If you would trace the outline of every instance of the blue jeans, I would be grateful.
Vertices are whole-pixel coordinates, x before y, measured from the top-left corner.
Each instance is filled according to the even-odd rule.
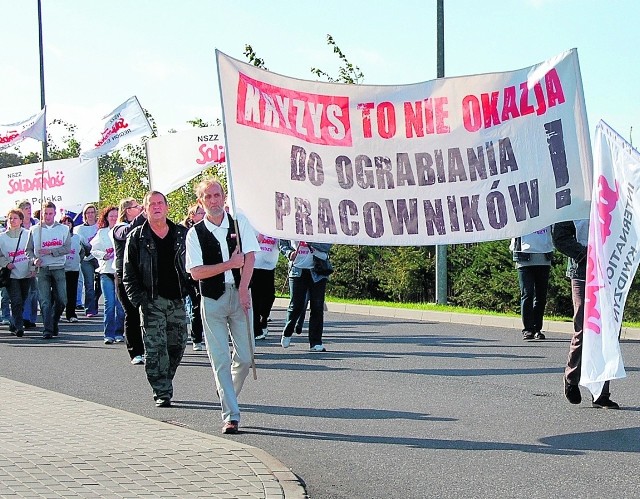
[[[30,285],[28,294],[27,298],[24,303],[23,315],[23,319],[30,321],[34,323],[37,322],[38,300],[39,302],[38,292],[38,288],[37,279],[34,277],[30,279]]]
[[[81,271],[83,275],[83,279],[85,295],[85,301],[84,305],[86,314],[97,314],[98,310],[98,298],[95,289],[95,269],[94,264],[90,261],[83,260],[81,263]]]
[[[80,270],[79,274],[76,293],[76,305],[79,306],[83,306],[84,303],[83,300],[84,280],[82,272]]]
[[[11,320],[13,325],[17,331],[24,331],[23,312],[24,303],[28,295],[31,282],[31,278],[19,279],[15,279],[11,278],[9,286],[7,289],[11,300],[11,306],[12,316]]]
[[[66,280],[64,268],[56,269],[51,269],[47,267],[41,267],[38,272],[38,291],[40,299],[40,303],[43,319],[44,329],[43,333],[47,333],[57,335],[60,317],[66,305]]]
[[[3,320],[10,320],[11,315],[10,304],[10,300],[8,288],[0,288],[1,318]]]
[[[100,282],[105,304],[103,321],[104,327],[104,337],[112,339],[124,336],[124,309],[116,297],[114,274],[101,273],[100,276]]]

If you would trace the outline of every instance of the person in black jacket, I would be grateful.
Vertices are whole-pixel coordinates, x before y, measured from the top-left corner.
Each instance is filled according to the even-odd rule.
[[[146,219],[142,206],[133,198],[125,198],[120,201],[118,221],[112,231],[115,253],[115,273],[116,295],[123,307],[125,313],[124,318],[124,333],[127,349],[131,360],[131,364],[136,365],[144,364],[144,347],[142,337],[142,331],[140,323],[140,315],[138,309],[132,305],[126,294],[123,281],[123,269],[125,245],[128,234],[136,227],[142,225]]]
[[[556,249],[568,257],[567,277],[571,278],[572,297],[574,309],[573,321],[574,325],[574,330],[564,374],[564,393],[568,401],[573,404],[580,404],[582,400],[579,384],[581,375],[581,369],[586,273],[589,220],[582,220],[561,222],[553,225],[552,232],[553,243]],[[600,397],[592,402],[593,407],[600,408],[619,409],[619,405],[610,399],[609,381],[605,381]]]
[[[172,382],[183,355],[187,341],[187,333],[184,298],[187,294],[187,276],[185,270],[185,240],[187,229],[167,219],[169,205],[163,193],[152,191],[145,196],[144,204],[147,220],[128,235],[126,242],[124,259],[123,280],[126,293],[133,306],[141,310],[143,337],[145,352],[145,369],[148,380],[153,390],[154,399],[157,407],[170,407],[173,394]]]

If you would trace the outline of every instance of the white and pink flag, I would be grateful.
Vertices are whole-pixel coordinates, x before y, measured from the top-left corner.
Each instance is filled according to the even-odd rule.
[[[38,113],[21,122],[5,125],[0,125],[0,151],[16,145],[23,141],[26,138],[32,138],[44,142],[46,137],[46,107]]]
[[[619,345],[619,338],[626,299],[640,260],[640,153],[604,122],[600,121],[596,129],[594,149],[594,179],[590,221],[585,300],[583,350],[581,372],[581,384],[589,389],[596,399],[600,394],[605,381],[626,377]]]
[[[81,159],[87,159],[99,157],[110,152],[121,148],[133,142],[137,138],[144,135],[152,136],[152,130],[137,97],[133,96],[102,118],[100,123],[91,130],[81,142]]]
[[[190,180],[207,168],[225,164],[224,134],[221,125],[203,128],[196,128],[153,138],[146,142],[148,170],[150,189],[167,194],[183,186]]]

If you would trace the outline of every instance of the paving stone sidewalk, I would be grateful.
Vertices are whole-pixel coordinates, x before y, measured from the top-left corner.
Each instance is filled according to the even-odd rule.
[[[282,498],[305,498],[305,491],[293,473],[273,457],[257,448],[195,431],[0,377],[0,391],[3,395],[0,407],[0,497],[151,497]]]

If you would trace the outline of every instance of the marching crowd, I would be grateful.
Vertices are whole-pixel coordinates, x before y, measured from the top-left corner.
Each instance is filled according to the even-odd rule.
[[[221,183],[212,178],[201,180],[195,190],[197,203],[189,208],[186,218],[179,225],[168,218],[169,204],[165,195],[156,191],[148,192],[141,205],[134,198],[124,198],[117,206],[106,206],[99,212],[94,204],[86,204],[82,211],[82,223],[78,225],[67,215],[56,221],[57,207],[50,201],[42,204],[40,216],[33,218],[30,201],[24,200],[7,213],[6,226],[0,234],[0,271],[2,275],[2,321],[16,337],[23,337],[26,330],[36,329],[39,303],[43,340],[50,340],[60,334],[60,323],[63,313],[67,322],[76,323],[81,309],[88,318],[98,316],[98,300],[103,296],[103,344],[126,343],[131,364],[143,365],[157,407],[170,407],[173,396],[173,379],[186,348],[189,328],[194,351],[207,350],[222,408],[223,432],[230,434],[238,432],[240,412],[237,398],[252,365],[256,339],[264,339],[269,334],[267,323],[275,297],[275,267],[280,253],[289,260],[290,303],[281,340],[282,348],[289,348],[293,332],[300,333],[308,303],[310,353],[326,352],[322,337],[326,283],[332,270],[328,257],[330,245],[276,239],[256,232],[243,215],[231,216],[226,210],[226,194]]]
[[[78,321],[77,310],[83,308],[86,318],[98,315],[98,298],[104,297],[103,333],[105,345],[126,342],[131,364],[144,366],[156,407],[170,407],[173,396],[173,380],[187,345],[189,324],[194,351],[207,350],[220,400],[224,433],[238,433],[240,417],[238,398],[253,362],[255,340],[265,339],[269,332],[267,323],[275,297],[274,275],[279,253],[289,261],[290,302],[280,341],[283,348],[289,348],[294,332],[300,334],[308,305],[310,310],[308,331],[310,353],[326,352],[322,341],[325,291],[332,268],[328,258],[331,245],[299,241],[278,240],[255,231],[244,216],[227,213],[225,188],[214,178],[203,179],[195,188],[196,202],[179,225],[168,219],[169,205],[165,194],[151,190],[140,205],[134,198],[124,198],[118,206],[105,206],[99,214],[94,204],[84,206],[82,224],[76,226],[68,215],[56,222],[56,206],[50,201],[43,204],[40,220],[32,217],[30,203],[24,200],[7,213],[6,228],[0,235],[0,269],[2,280],[2,321],[16,337],[23,337],[26,329],[36,328],[38,302],[42,319],[42,339],[49,340],[59,335],[62,313],[70,324]],[[565,397],[574,405],[582,401],[579,385],[582,350],[588,221],[561,222],[511,242],[519,277],[524,340],[543,340],[542,325],[553,247],[568,256],[574,308],[574,331],[564,375]],[[611,398],[607,381],[599,398],[592,400],[593,407],[615,409],[620,408]]]

